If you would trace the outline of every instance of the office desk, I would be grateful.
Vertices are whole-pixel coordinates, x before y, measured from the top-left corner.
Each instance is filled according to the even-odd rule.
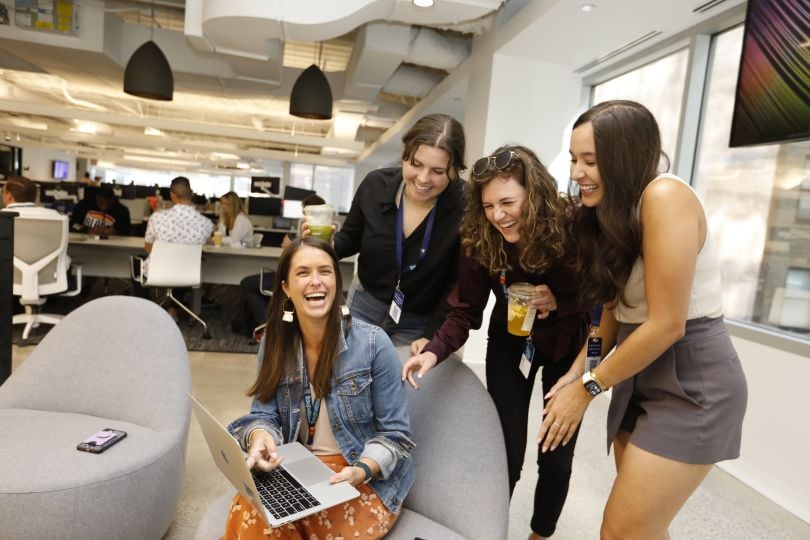
[[[73,259],[81,259],[84,263],[83,274],[91,276],[130,278],[130,256],[135,255],[145,255],[143,238],[114,236],[102,241],[86,234],[70,233],[68,252]],[[202,262],[202,279],[203,283],[238,284],[246,276],[259,273],[262,267],[275,269],[283,249],[276,247],[246,248],[239,247],[204,245],[203,249]],[[340,261],[344,290],[348,290],[353,276],[355,256]]]

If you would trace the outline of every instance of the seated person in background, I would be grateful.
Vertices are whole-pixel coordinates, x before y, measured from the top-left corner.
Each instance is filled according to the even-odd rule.
[[[2,191],[3,210],[13,211],[18,213],[22,217],[42,217],[57,216],[61,215],[56,210],[35,205],[37,187],[34,182],[27,178],[22,176],[10,175],[7,178]]]
[[[297,441],[309,448],[334,474],[331,483],[348,481],[360,491],[361,497],[272,530],[241,495],[236,495],[228,515],[224,539],[278,538],[283,539],[317,538],[376,539],[386,535],[395,522],[415,476],[410,454],[413,447],[404,387],[399,377],[400,359],[389,338],[381,329],[352,318],[342,304],[340,268],[333,247],[318,239],[307,236],[294,241],[284,251],[278,263],[278,273],[269,310],[268,329],[259,349],[260,367],[256,381],[247,393],[253,397],[251,412],[232,423],[228,429],[247,452],[247,466],[268,472],[280,464],[276,446]],[[323,296],[313,300],[315,292]]]
[[[221,208],[220,219],[216,231],[222,235],[222,241],[223,245],[240,246],[244,240],[252,243],[253,227],[245,211],[243,202],[235,192],[231,191],[220,197]]]
[[[130,210],[119,201],[110,188],[99,188],[80,201],[75,207],[70,220],[72,230],[97,235],[107,236],[112,235],[128,235],[131,228]]]
[[[79,183],[92,186],[99,186],[101,182],[100,183],[101,178],[97,176],[95,179],[92,179],[89,172],[85,172],[83,176],[79,181]]]
[[[155,241],[190,244],[205,244],[212,233],[214,223],[197,211],[192,201],[193,195],[188,178],[180,176],[173,179],[171,183],[170,194],[173,205],[170,209],[157,212],[151,216],[146,229],[144,241],[144,249],[149,254]],[[147,298],[147,291],[137,282],[132,283],[137,296]],[[148,257],[143,266],[143,273],[148,275]],[[170,307],[169,312],[176,319],[176,311]],[[182,294],[178,292],[177,297],[182,299]]]
[[[263,294],[260,290],[272,290],[276,272],[266,272],[263,280],[261,274],[253,274],[242,279],[240,283],[241,295],[237,310],[238,316],[232,323],[232,329],[236,332],[246,331],[249,336],[253,336],[253,329],[266,321],[269,298]],[[302,200],[302,207],[326,204],[324,199],[313,193]],[[286,234],[283,238],[281,247],[285,248],[296,238],[292,234]]]

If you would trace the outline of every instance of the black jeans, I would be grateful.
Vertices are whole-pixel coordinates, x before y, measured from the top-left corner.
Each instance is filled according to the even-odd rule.
[[[543,365],[542,376],[543,396],[567,372],[578,351],[572,351],[569,357],[553,362],[551,356],[536,349],[529,378],[525,378],[518,368],[526,339],[508,334],[505,326],[494,322],[490,325],[486,361],[486,371],[487,387],[497,409],[505,438],[509,478],[510,496],[520,476],[526,447],[530,400],[538,368]],[[538,479],[535,489],[533,515],[531,521],[532,530],[542,536],[552,536],[568,493],[574,451],[579,429],[571,440],[566,446],[559,446],[553,451],[542,453],[538,445]],[[532,426],[531,436],[533,441],[540,426]],[[535,407],[541,408],[543,403],[535,403]]]

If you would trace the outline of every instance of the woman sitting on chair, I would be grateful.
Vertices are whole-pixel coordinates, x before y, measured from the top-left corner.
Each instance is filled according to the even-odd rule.
[[[244,240],[252,243],[253,232],[253,227],[245,211],[242,201],[235,192],[231,191],[220,197],[221,209],[220,219],[216,231],[222,235],[222,241],[223,245],[240,246]]]
[[[253,399],[250,413],[229,425],[229,430],[248,453],[247,465],[268,472],[280,463],[276,445],[300,441],[333,470],[332,483],[348,481],[361,492],[360,498],[273,530],[240,494],[234,498],[225,533],[225,539],[282,538],[381,538],[389,531],[413,482],[414,473],[409,451],[413,448],[403,386],[399,376],[400,360],[388,336],[380,328],[352,319],[337,302],[342,281],[338,261],[331,246],[310,236],[296,239],[282,252],[269,308],[266,334],[260,345],[258,378],[248,392]]]

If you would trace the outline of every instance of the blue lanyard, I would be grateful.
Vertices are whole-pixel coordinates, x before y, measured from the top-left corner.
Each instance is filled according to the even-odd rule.
[[[302,380],[303,378],[303,386],[304,402],[308,427],[307,446],[311,447],[313,443],[315,431],[315,424],[319,415],[321,402],[321,398],[313,400],[309,379],[308,368],[304,360]]]
[[[603,306],[599,304],[599,306],[593,309],[591,313],[591,323],[593,327],[600,327],[601,318],[603,310]]]
[[[435,219],[436,206],[434,205],[429,214],[425,232],[420,250],[419,257],[416,263],[410,265],[403,269],[404,220],[404,187],[401,195],[397,218],[396,231],[396,250],[398,275],[397,282],[397,287],[402,276],[407,273],[415,269],[418,264],[423,260],[426,255],[429,246]]]

